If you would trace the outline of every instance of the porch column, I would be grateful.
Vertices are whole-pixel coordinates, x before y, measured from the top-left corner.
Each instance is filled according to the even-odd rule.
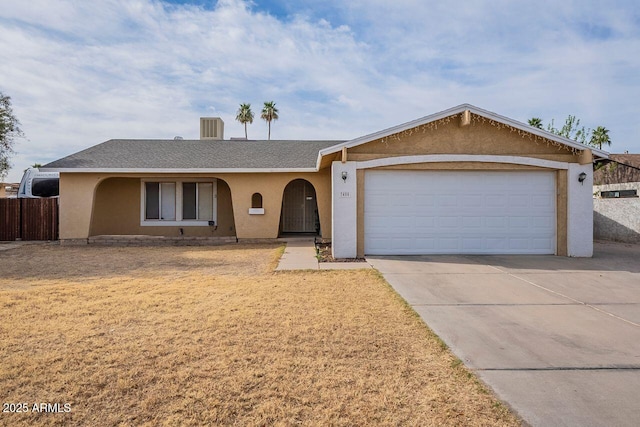
[[[570,163],[567,173],[567,219],[567,255],[571,257],[591,257],[593,253],[593,172],[591,163],[583,165]],[[585,173],[586,177],[581,183],[579,179],[581,173]]]
[[[89,236],[96,187],[101,182],[102,178],[100,175],[60,173],[59,225],[59,236],[62,243],[86,243]]]
[[[356,162],[344,162],[336,161],[332,163],[331,173],[332,177],[332,254],[334,258],[356,258],[357,254],[357,196]]]

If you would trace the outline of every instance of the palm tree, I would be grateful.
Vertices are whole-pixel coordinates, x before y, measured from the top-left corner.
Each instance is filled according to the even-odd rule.
[[[272,120],[276,120],[279,118],[278,114],[278,110],[275,106],[275,101],[264,102],[264,106],[261,113],[261,118],[265,120],[268,124],[268,140],[270,140],[270,136],[271,122]]]
[[[609,130],[602,126],[598,126],[593,132],[590,140],[588,144],[595,147],[597,146],[600,150],[602,147],[602,145],[606,145],[611,146],[612,142],[608,134]]]
[[[542,119],[537,117],[534,117],[530,119],[529,118],[528,123],[529,125],[538,129],[543,129]]]
[[[245,139],[247,139],[247,123],[253,124],[254,114],[251,110],[251,105],[248,103],[242,103],[237,111],[236,120],[240,122],[240,123],[244,125],[245,133]]]

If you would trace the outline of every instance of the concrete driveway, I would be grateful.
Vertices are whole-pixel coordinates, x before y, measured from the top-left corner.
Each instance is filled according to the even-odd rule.
[[[636,426],[640,424],[640,245],[596,243],[594,258],[586,259],[545,256],[442,256],[368,257],[369,261],[450,347],[452,351],[528,423],[535,426]]]

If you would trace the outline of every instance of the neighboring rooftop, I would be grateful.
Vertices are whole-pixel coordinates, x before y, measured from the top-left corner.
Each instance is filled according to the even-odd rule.
[[[264,140],[154,140],[113,139],[44,165],[41,169],[66,170],[70,171],[135,170],[159,169],[163,170],[214,169],[304,169],[315,168],[320,150],[343,142],[344,141]]]
[[[17,195],[20,183],[6,183],[0,182],[0,198],[3,197],[13,197]]]
[[[613,184],[631,182],[640,182],[640,154],[609,154],[609,161],[594,172],[594,185]]]

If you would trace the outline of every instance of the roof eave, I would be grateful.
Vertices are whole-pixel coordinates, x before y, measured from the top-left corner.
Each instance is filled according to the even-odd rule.
[[[137,174],[141,173],[148,174],[162,174],[205,173],[266,173],[299,172],[317,172],[317,168],[304,168],[299,168],[177,168],[173,169],[163,168],[40,168],[41,171],[65,173],[132,173]]]

